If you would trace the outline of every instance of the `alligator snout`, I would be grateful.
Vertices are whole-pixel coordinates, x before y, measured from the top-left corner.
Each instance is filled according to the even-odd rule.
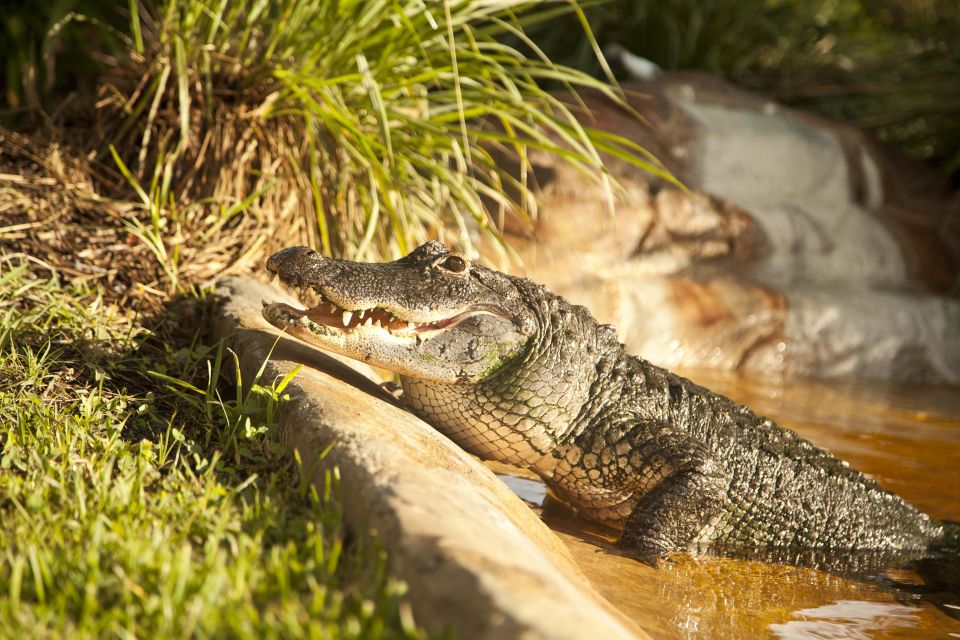
[[[315,262],[322,259],[319,253],[312,249],[307,247],[299,246],[301,247],[291,247],[280,250],[271,256],[267,261],[266,267],[269,272],[283,276],[286,273],[290,273],[301,272],[308,262]]]

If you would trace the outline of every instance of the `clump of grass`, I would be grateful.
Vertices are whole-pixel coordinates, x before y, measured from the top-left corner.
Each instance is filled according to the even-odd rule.
[[[277,445],[271,413],[281,397],[285,381],[259,381],[246,393],[221,400],[215,386],[224,355],[216,349],[163,348],[134,314],[106,303],[96,288],[63,286],[56,276],[41,275],[35,263],[4,256],[0,261],[0,624],[4,637],[75,637],[79,638],[228,636],[233,637],[420,637],[403,598],[403,586],[387,577],[384,557],[366,532],[358,532],[347,547],[335,495],[337,478],[330,476],[325,487],[306,484],[294,459]]]
[[[199,0],[165,0],[150,13],[132,17],[135,53],[115,71],[107,113],[123,112],[131,117],[110,119],[106,134],[137,174],[169,187],[160,199],[235,203],[248,196],[257,210],[270,212],[276,233],[298,238],[325,251],[357,258],[402,254],[431,236],[449,236],[456,245],[471,246],[471,229],[491,231],[481,198],[527,211],[534,202],[525,182],[506,172],[490,153],[490,147],[508,144],[525,163],[527,147],[549,148],[584,169],[602,171],[597,146],[611,146],[608,140],[591,136],[563,103],[540,88],[538,81],[548,78],[614,93],[586,75],[539,58],[530,59],[495,39],[502,33],[523,35],[513,12],[530,4],[516,1],[449,3],[295,0],[266,3],[250,0],[228,3]],[[519,203],[507,202],[504,185],[519,188]]]
[[[468,249],[483,233],[499,238],[495,223],[508,208],[528,217],[535,214],[528,150],[550,151],[609,185],[600,154],[610,152],[645,169],[662,172],[656,162],[625,141],[584,128],[567,104],[541,88],[546,79],[571,87],[590,87],[617,99],[613,89],[583,73],[554,65],[544,56],[527,57],[501,40],[506,33],[528,44],[516,13],[539,5],[515,0],[430,3],[419,2],[280,0],[276,2],[200,0],[130,1],[129,30],[112,33],[123,47],[92,53],[104,62],[95,82],[101,96],[95,107],[79,99],[58,114],[54,131],[21,144],[36,151],[51,149],[79,168],[84,178],[67,183],[52,168],[49,153],[34,153],[35,174],[54,181],[46,190],[68,189],[71,201],[96,214],[59,222],[84,228],[74,242],[84,247],[93,223],[109,238],[92,242],[123,261],[126,253],[150,257],[157,269],[131,278],[121,271],[109,284],[161,295],[206,285],[230,272],[249,271],[282,245],[308,244],[330,254],[359,259],[393,258],[431,237]],[[91,271],[111,269],[93,250]],[[497,159],[501,151],[518,158],[509,168]],[[44,244],[35,241],[32,251],[44,252]],[[85,5],[78,1],[73,12],[81,15]],[[3,174],[23,170],[18,162]],[[77,19],[60,27],[67,32]]]

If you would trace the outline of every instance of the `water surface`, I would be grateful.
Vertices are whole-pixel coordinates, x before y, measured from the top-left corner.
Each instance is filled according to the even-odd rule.
[[[609,600],[654,637],[673,639],[776,638],[791,639],[853,639],[960,638],[960,595],[955,588],[936,588],[924,582],[943,578],[942,567],[914,566],[850,571],[839,568],[829,571],[752,559],[736,559],[699,554],[676,554],[656,569],[617,554],[611,543],[617,533],[582,521],[549,495],[542,483],[521,473],[501,474],[510,487],[534,507],[571,550],[589,579]],[[781,382],[749,379],[733,374],[690,371],[683,373],[699,383],[747,405],[836,454],[936,518],[960,520],[960,388],[909,386],[862,382]]]

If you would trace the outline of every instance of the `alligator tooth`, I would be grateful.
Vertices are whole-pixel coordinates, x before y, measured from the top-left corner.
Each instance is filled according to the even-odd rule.
[[[351,311],[347,311],[345,310],[342,315],[342,319],[344,327],[348,326],[353,315]]]
[[[373,323],[374,319],[372,315],[368,317],[363,325],[365,327],[370,327]],[[378,325],[379,327],[379,322]]]
[[[338,309],[336,305],[332,303],[330,305],[330,312],[334,314],[338,311]]]
[[[416,323],[412,322],[407,322],[407,328],[411,330],[417,329],[416,328]]]
[[[359,310],[357,313],[358,316],[360,320],[363,320],[366,312],[366,310]]]
[[[376,318],[374,322],[375,325],[379,327],[382,327],[380,318]]]

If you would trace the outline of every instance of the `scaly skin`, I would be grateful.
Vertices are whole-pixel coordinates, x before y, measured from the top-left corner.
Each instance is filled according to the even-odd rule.
[[[810,442],[720,395],[624,352],[611,326],[599,324],[584,307],[569,304],[542,286],[470,263],[437,242],[429,242],[393,264],[369,264],[327,259],[306,248],[285,249],[269,259],[268,270],[318,304],[305,311],[277,303],[264,307],[265,319],[312,344],[401,373],[405,403],[416,413],[468,451],[480,457],[531,468],[583,517],[623,529],[620,546],[650,562],[672,551],[716,544],[729,548],[919,551],[942,535],[942,529],[908,503]]]

